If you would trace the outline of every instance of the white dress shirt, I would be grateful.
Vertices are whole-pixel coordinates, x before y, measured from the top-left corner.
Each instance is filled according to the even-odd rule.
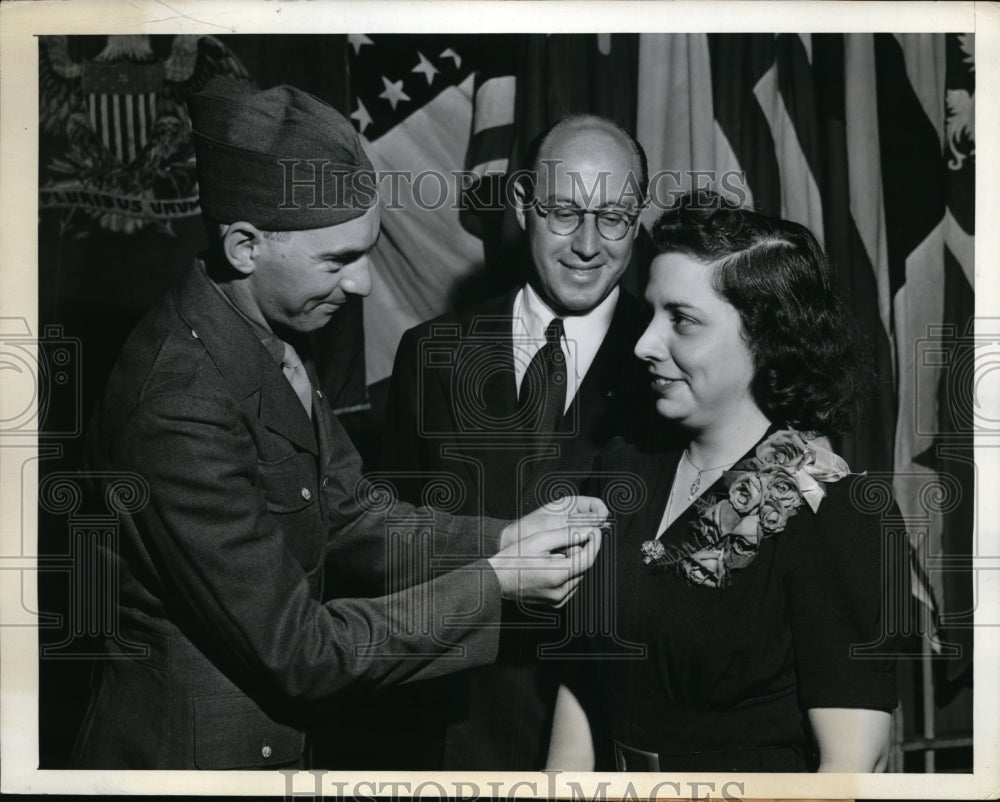
[[[567,375],[567,388],[564,412],[569,408],[581,383],[594,359],[610,327],[619,293],[617,285],[605,300],[586,314],[563,316],[564,336],[561,344],[568,368]],[[516,388],[519,393],[527,369],[533,356],[545,343],[545,330],[554,317],[558,317],[532,287],[527,284],[518,291],[513,304],[512,334]]]

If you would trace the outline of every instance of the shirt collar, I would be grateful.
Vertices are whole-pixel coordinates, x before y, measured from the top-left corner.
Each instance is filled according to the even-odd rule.
[[[239,316],[246,322],[268,352],[280,366],[283,362],[285,351],[285,343],[274,333],[251,318],[233,302],[226,292],[209,276],[209,283]]]
[[[563,316],[565,336],[567,340],[573,340],[580,344],[581,350],[589,351],[592,344],[595,353],[610,327],[620,290],[616,285],[610,294],[597,307],[584,314]],[[515,318],[520,318],[522,329],[521,333],[535,339],[544,339],[544,333],[547,326],[557,315],[530,284],[525,284],[515,300],[514,307]]]
[[[569,366],[566,403],[568,408],[597,354],[610,328],[620,291],[617,285],[604,301],[587,314],[563,316],[564,328],[564,339],[561,344]],[[513,306],[512,333],[516,341],[519,337],[526,337],[538,344],[544,343],[544,333],[547,326],[556,315],[531,286],[527,284],[516,294]],[[519,391],[528,364],[515,360],[515,381]]]

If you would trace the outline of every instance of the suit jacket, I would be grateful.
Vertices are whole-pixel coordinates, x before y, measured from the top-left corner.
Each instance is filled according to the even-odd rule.
[[[463,513],[516,517],[559,495],[581,488],[600,449],[615,435],[641,436],[655,416],[646,373],[632,352],[647,319],[637,299],[621,289],[611,325],[575,396],[553,433],[537,433],[518,413],[511,314],[515,293],[493,299],[458,315],[446,315],[410,329],[403,336],[397,352],[389,391],[383,439],[382,468],[399,473],[395,478],[402,497],[412,501],[438,489],[440,472],[461,484],[461,502],[454,508]],[[553,485],[557,474],[565,480]]]
[[[88,433],[91,469],[141,475],[149,500],[139,511],[121,516],[120,538],[107,555],[120,581],[117,636],[110,641],[75,750],[75,766],[102,768],[245,768],[303,764],[305,733],[316,725],[339,727],[338,700],[345,689],[387,686],[493,660],[498,644],[495,627],[500,611],[499,585],[488,563],[474,559],[496,551],[501,523],[475,521],[393,503],[361,479],[360,458],[318,392],[311,421],[279,367],[249,326],[212,286],[199,263],[129,335]],[[364,600],[337,598],[337,587],[324,587],[324,565],[332,561],[338,571],[364,576],[387,591],[421,578],[430,580],[390,597]],[[466,563],[470,570],[434,576],[427,550],[437,565]],[[142,644],[147,655],[130,659],[122,644]],[[462,621],[447,625],[442,612],[467,612]],[[389,543],[402,558],[387,564]],[[400,566],[419,564],[407,573]]]
[[[622,290],[608,331],[575,396],[554,432],[536,432],[518,414],[511,318],[515,293],[483,303],[459,315],[446,315],[405,332],[397,352],[387,404],[382,467],[394,474],[403,499],[431,502],[450,481],[458,512],[513,518],[565,493],[579,492],[591,476],[594,457],[614,435],[637,436],[654,414],[647,376],[632,351],[646,321],[637,299]],[[423,717],[441,725],[443,736],[430,725],[421,738],[444,740],[425,765],[399,764],[383,758],[384,767],[468,770],[538,770],[543,764],[549,735],[556,682],[533,658],[536,645],[557,640],[558,622],[551,616],[505,610],[504,622],[519,625],[502,633],[498,664],[395,694],[386,708],[400,708],[399,696],[422,695]],[[397,755],[405,751],[394,744],[385,751]]]

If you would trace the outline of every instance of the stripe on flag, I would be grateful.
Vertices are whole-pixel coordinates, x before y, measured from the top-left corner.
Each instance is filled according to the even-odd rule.
[[[848,462],[872,470],[891,470],[896,415],[896,401],[892,349],[887,325],[889,317],[881,318],[875,272],[851,208],[852,193],[880,195],[880,179],[878,169],[866,174],[854,175],[849,170],[848,113],[855,110],[858,101],[849,93],[845,61],[846,36],[840,34],[813,34],[809,39],[811,58],[811,92],[814,102],[791,104],[791,113],[823,201],[823,224],[826,251],[838,273],[838,283],[861,330],[866,333],[871,343],[878,379],[874,395],[867,408],[863,429],[841,439],[839,446]],[[874,116],[874,101],[869,111]],[[786,101],[793,93],[786,91]]]
[[[899,41],[893,34],[875,34],[874,39],[878,97],[878,114],[889,271],[890,293],[894,296],[906,280],[905,260],[941,219],[944,209],[945,187],[937,132],[925,113],[910,82]]]
[[[904,515],[912,521],[926,520],[926,544],[915,543],[920,553],[941,554],[942,516],[922,503],[927,486],[936,481],[937,471],[916,458],[933,449],[939,418],[938,394],[942,367],[917,359],[918,349],[943,319],[945,175],[940,136],[933,120],[939,115],[928,116],[921,98],[944,87],[934,70],[907,70],[907,53],[912,64],[922,51],[927,61],[943,71],[944,62],[936,57],[938,39],[921,35],[875,34],[874,41],[878,86],[880,141],[890,287],[899,378],[899,400],[894,452],[896,498]],[[941,572],[929,575],[937,599],[943,592]],[[927,84],[918,88],[911,81],[911,76]]]
[[[711,61],[712,93],[715,117],[745,174],[747,182],[753,190],[757,210],[766,214],[779,215],[781,208],[781,183],[774,142],[768,122],[754,93],[754,87],[774,63],[774,36],[769,34],[708,34]]]
[[[412,36],[355,34],[349,37],[352,93],[355,110],[351,116],[363,136],[376,171],[381,175],[380,193],[385,203],[380,241],[373,253],[373,288],[364,310],[365,361],[368,386],[389,377],[400,336],[408,328],[444,312],[458,285],[483,269],[484,243],[463,227],[460,217],[468,182],[462,168],[501,173],[506,169],[512,135],[515,84],[509,66],[511,60],[509,40],[498,36],[433,34]],[[399,181],[386,177],[394,170],[404,174]]]
[[[513,135],[516,80],[513,75],[489,77],[484,80],[477,74],[473,111],[472,134],[469,143],[466,159],[469,169],[480,177],[490,174],[501,174],[506,172],[509,162],[509,154]]]
[[[811,94],[810,67],[798,36],[785,36],[777,37],[775,62],[756,83],[753,91],[771,131],[776,153],[781,189],[781,216],[806,226],[814,233],[822,247],[824,243],[822,203],[818,187],[800,141],[796,125],[789,112],[790,108],[799,112],[803,132],[807,134],[815,130],[815,104]]]
[[[942,141],[944,128],[944,105],[941,100],[944,96],[946,59],[945,52],[945,37],[939,34],[927,33],[923,34],[893,34],[897,41],[902,52],[906,71],[910,85],[926,116]]]
[[[692,188],[694,173],[710,174],[709,187],[720,194],[727,194],[723,179],[725,175],[739,172],[741,168],[729,142],[713,116],[711,63],[707,36],[703,34],[641,34],[639,44],[639,72],[636,134],[647,155],[649,171],[652,177],[650,191],[652,203],[644,213],[643,224],[650,227],[673,197]],[[753,202],[751,188],[740,180],[747,204]]]
[[[475,94],[475,108],[473,118],[473,133],[478,133],[488,128],[514,124],[515,79],[513,75],[506,75],[487,79],[477,86]]]
[[[376,172],[398,170],[448,176],[443,185],[447,196],[437,209],[427,205],[439,206],[440,183],[430,177],[417,184],[401,180],[396,201],[382,216],[382,236],[373,256],[373,293],[367,300],[364,320],[367,378],[369,386],[389,376],[398,342],[405,330],[444,311],[454,283],[479,269],[482,259],[482,242],[464,230],[457,221],[459,200],[452,174],[462,169],[472,117],[472,95],[473,79],[471,75],[460,85],[446,90],[368,147]]]
[[[886,225],[884,209],[877,109],[877,94],[873,34],[864,33],[845,36],[844,53],[845,96],[851,100],[845,106],[848,179],[851,211],[876,281],[879,314],[885,336],[890,337],[892,329],[891,296],[889,284],[888,251],[886,241]]]

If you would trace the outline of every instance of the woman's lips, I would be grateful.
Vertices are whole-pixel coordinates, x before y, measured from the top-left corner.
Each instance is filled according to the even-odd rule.
[[[667,392],[675,385],[681,382],[681,379],[677,379],[665,377],[655,374],[651,374],[651,385],[654,391],[657,391],[663,393]]]

